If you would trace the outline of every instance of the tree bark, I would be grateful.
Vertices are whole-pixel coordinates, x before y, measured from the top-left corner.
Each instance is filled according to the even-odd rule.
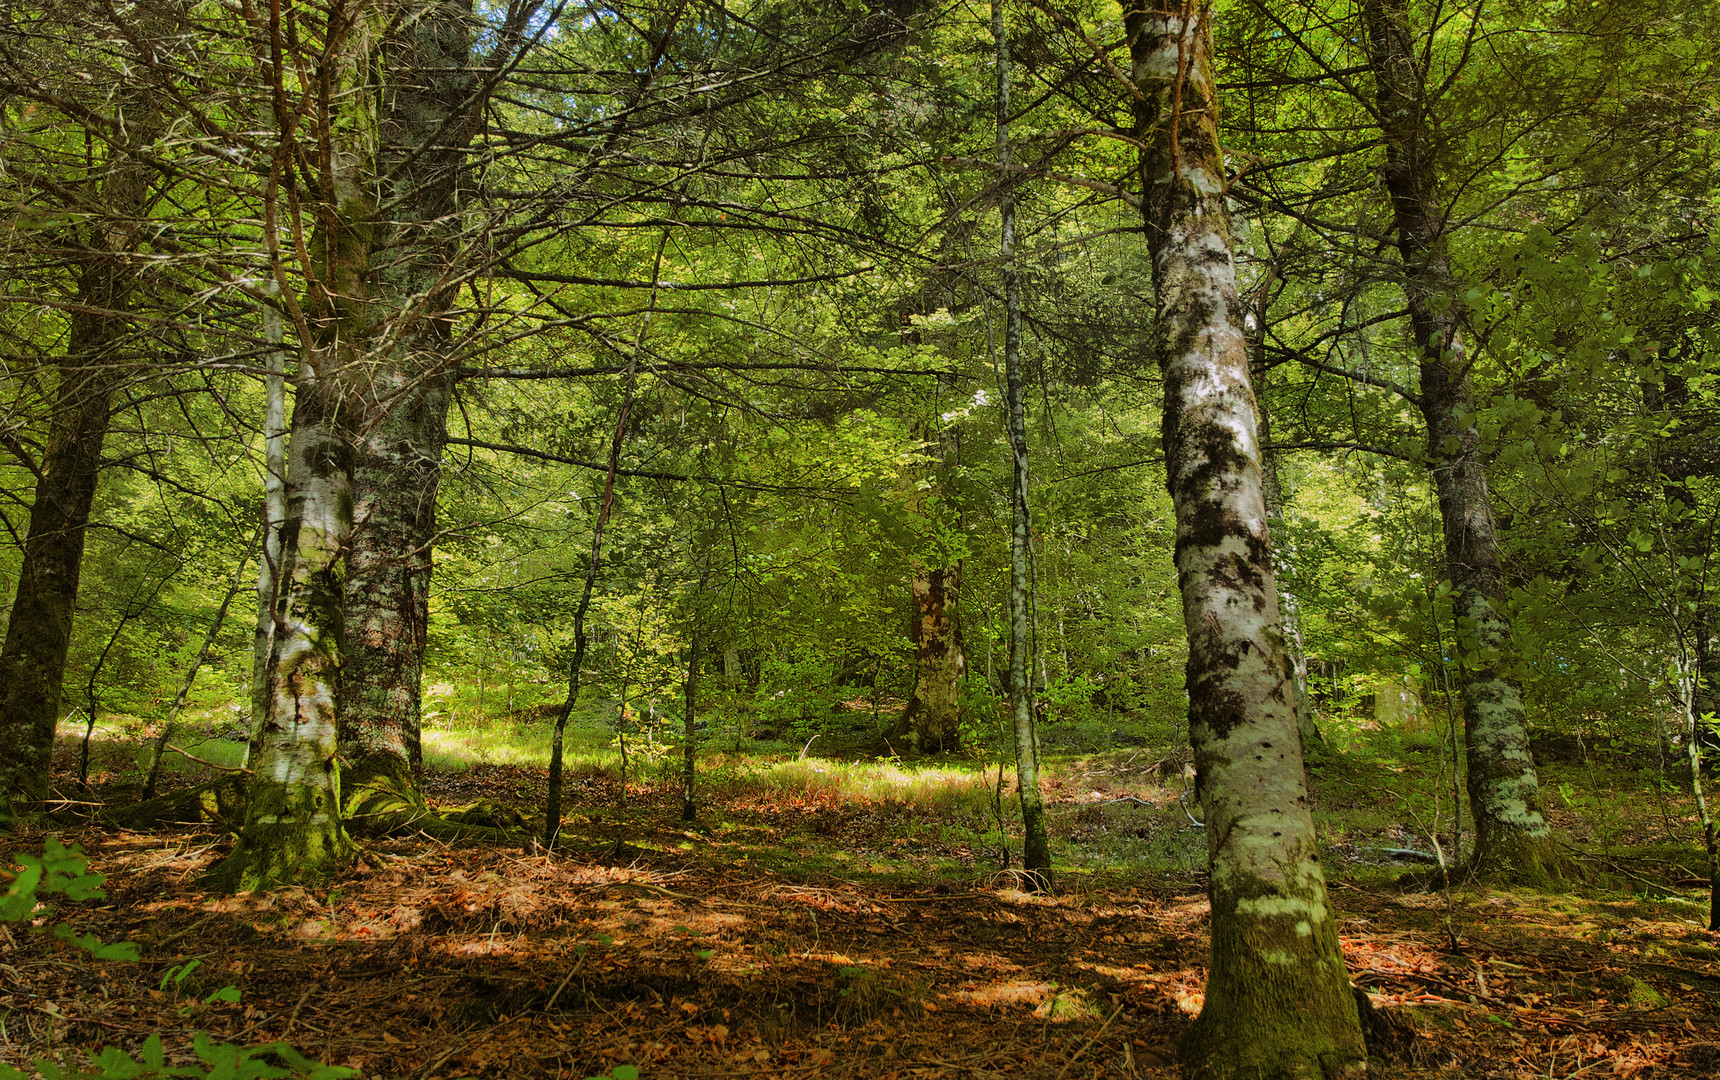
[[[378,281],[382,194],[378,181],[383,87],[378,84],[386,31],[395,13],[390,3],[360,3],[336,12],[316,63],[318,106],[303,122],[321,164],[309,200],[315,221],[306,274],[306,330],[292,417],[280,570],[267,677],[268,714],[257,735],[244,821],[234,851],[210,875],[217,886],[239,891],[321,880],[352,850],[343,825],[338,743],[348,546],[352,536],[356,447],[374,409],[371,375],[389,356],[395,313]]]
[[[263,535],[257,582],[257,615],[253,637],[253,670],[251,688],[251,704],[245,760],[247,764],[255,752],[258,736],[268,716],[269,696],[267,677],[282,549],[281,533],[286,515],[286,448],[287,434],[285,377],[284,330],[280,312],[270,305],[263,309],[266,341],[270,347],[266,357],[264,437],[264,497],[261,510]]]
[[[70,314],[68,350],[56,363],[58,381],[49,437],[42,459],[4,642],[0,647],[0,821],[40,811],[50,791],[50,768],[89,519],[96,494],[113,393],[127,376],[121,351],[131,331],[127,312],[137,275],[127,256],[139,235],[134,223],[148,212],[153,172],[124,148],[114,146],[100,184],[101,199],[112,215],[88,225],[78,276],[76,303]],[[131,112],[133,145],[147,145],[148,110]]]
[[[299,386],[293,412],[280,585],[268,673],[269,714],[259,733],[244,818],[235,850],[214,870],[215,883],[235,892],[322,879],[349,853],[350,843],[341,824],[336,714],[339,697],[345,545],[351,530],[352,445],[341,428],[341,389],[332,377],[316,378],[313,366],[310,377]]]
[[[1005,185],[1000,195],[1000,260],[1002,264],[1006,310],[1004,343],[1007,425],[1012,460],[1010,613],[1011,633],[1009,664],[1011,717],[1024,836],[1023,867],[1035,891],[1051,892],[1053,883],[1043,800],[1039,787],[1040,752],[1034,708],[1034,690],[1029,674],[1033,665],[1033,653],[1028,453],[1023,382],[1020,362],[1022,317],[1020,282],[1014,253],[1015,211],[1011,190]],[[1009,129],[1011,80],[1011,62],[1001,0],[992,0],[991,24],[996,52],[996,138],[1000,175],[1009,176],[1011,152]]]
[[[1563,863],[1543,814],[1520,689],[1506,671],[1505,656],[1511,636],[1485,461],[1481,455],[1464,331],[1468,314],[1455,286],[1437,188],[1437,139],[1424,107],[1427,79],[1400,0],[1363,0],[1362,14],[1386,151],[1383,179],[1391,197],[1412,335],[1419,351],[1420,403],[1427,430],[1427,450],[1443,528],[1447,575],[1452,584],[1468,763],[1468,793],[1477,834],[1472,863],[1477,871],[1528,884],[1551,884],[1563,878]]]
[[[1210,8],[1157,0],[1127,15],[1142,150],[1141,183],[1155,293],[1155,339],[1165,392],[1164,445],[1177,522],[1175,553],[1189,646],[1190,735],[1209,846],[1212,951],[1204,1007],[1182,1044],[1186,1069],[1192,1077],[1335,1077],[1361,1074],[1366,1060],[1360,1021],[1328,900],[1306,790],[1266,522],[1248,352],[1231,250],[1212,66]]]
[[[907,706],[887,737],[893,744],[902,743],[916,753],[950,752],[959,748],[960,697],[958,684],[966,665],[954,621],[962,571],[959,563],[945,568],[917,570],[911,582],[911,593],[916,611],[910,634],[915,647],[915,685]]]
[[[395,404],[358,444],[354,473],[354,521],[345,591],[346,650],[340,728],[341,751],[349,763],[343,785],[344,811],[354,831],[385,834],[427,813],[421,789],[421,681],[429,615],[428,603],[441,457],[452,385],[445,375],[418,378],[398,370],[378,372],[373,387],[384,392],[393,383]]]
[[[343,785],[346,813],[356,831],[388,832],[427,813],[421,789],[421,684],[441,460],[453,387],[451,318],[456,288],[466,150],[481,116],[482,98],[471,62],[471,0],[439,0],[432,9],[393,36],[383,47],[389,73],[380,121],[379,173],[393,180],[393,214],[378,230],[378,293],[401,323],[400,342],[372,375],[368,391],[374,414],[356,448],[353,531],[345,595],[347,632],[340,740],[349,767]]]

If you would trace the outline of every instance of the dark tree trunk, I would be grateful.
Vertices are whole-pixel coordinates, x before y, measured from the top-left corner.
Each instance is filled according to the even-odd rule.
[[[1156,349],[1164,381],[1164,446],[1177,523],[1175,555],[1187,631],[1190,735],[1210,851],[1211,951],[1205,1004],[1183,1043],[1186,1071],[1194,1078],[1314,1078],[1359,1075],[1366,1060],[1359,1015],[1337,938],[1337,924],[1327,896],[1306,789],[1263,500],[1255,405],[1224,196],[1225,167],[1218,140],[1209,7],[1157,0],[1127,15],[1142,142],[1141,185],[1154,280]]]
[[[1468,315],[1455,287],[1437,188],[1437,139],[1424,109],[1427,78],[1399,0],[1364,0],[1362,12],[1386,150],[1384,181],[1392,201],[1412,333],[1420,354],[1420,406],[1426,423],[1428,452],[1444,535],[1447,574],[1453,589],[1455,618],[1465,629],[1458,653],[1468,761],[1468,792],[1477,835],[1472,864],[1480,871],[1527,883],[1550,883],[1563,877],[1562,862],[1542,811],[1520,690],[1504,668],[1510,635],[1486,466],[1480,452],[1464,330]]]
[[[482,108],[471,63],[471,0],[445,0],[384,46],[392,82],[384,91],[379,169],[394,180],[394,211],[377,239],[379,291],[406,328],[400,344],[374,372],[367,390],[373,413],[356,445],[353,531],[347,577],[344,696],[340,713],[340,741],[348,766],[343,782],[344,809],[355,831],[388,832],[428,813],[421,792],[421,685],[441,460],[453,385],[450,309],[460,277],[456,266],[461,226],[460,199],[466,152]]]
[[[89,225],[78,280],[77,303],[69,318],[68,350],[56,365],[58,379],[49,438],[42,458],[12,607],[0,656],[0,819],[39,811],[50,791],[50,760],[55,737],[88,524],[96,492],[113,393],[127,375],[122,350],[131,331],[127,312],[135,276],[126,256],[135,239],[131,221],[147,214],[152,172],[121,150],[115,150],[101,185],[101,198],[114,217]],[[133,114],[134,131],[141,135],[144,118]]]
[[[421,678],[427,632],[431,563],[441,456],[452,383],[447,377],[427,377],[412,386],[403,372],[385,372],[377,380],[398,384],[396,403],[358,446],[354,475],[354,520],[345,590],[345,664],[339,740],[349,765],[342,784],[345,811],[355,832],[389,832],[427,813],[421,792]]]

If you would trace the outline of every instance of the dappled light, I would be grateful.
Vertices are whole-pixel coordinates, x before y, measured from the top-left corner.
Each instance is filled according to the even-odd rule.
[[[0,1080],[1458,1080],[1710,1079],[1720,1059],[1720,3],[1588,0],[843,1],[29,0],[0,7]]]

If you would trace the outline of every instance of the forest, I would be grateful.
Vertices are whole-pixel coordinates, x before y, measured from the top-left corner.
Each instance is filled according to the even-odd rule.
[[[1367,1077],[1712,1077],[1719,1067],[1720,453],[1704,425],[1719,420],[1720,8],[1697,0],[361,0],[5,0],[0,10],[0,1080],[77,1078],[976,1077],[1322,1080]]]

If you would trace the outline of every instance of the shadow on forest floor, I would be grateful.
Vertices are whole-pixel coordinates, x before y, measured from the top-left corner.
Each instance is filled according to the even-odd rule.
[[[1039,899],[992,869],[971,828],[951,824],[973,808],[963,798],[933,805],[856,798],[837,784],[725,780],[720,768],[701,827],[676,825],[679,788],[667,782],[630,787],[626,813],[615,810],[616,779],[598,768],[574,776],[565,850],[529,855],[521,846],[448,846],[418,835],[369,844],[358,864],[325,889],[261,897],[210,895],[198,876],[226,849],[207,825],[148,835],[86,827],[61,833],[109,875],[107,900],[57,906],[68,919],[105,939],[137,941],[141,963],[88,961],[51,936],[0,931],[0,1062],[60,1049],[135,1048],[152,1031],[183,1053],[196,1030],[247,1045],[282,1039],[323,1060],[361,1068],[367,1077],[593,1077],[632,1062],[643,1077],[1172,1077],[1174,1042],[1199,1007],[1205,957],[1205,901],[1198,873],[1064,872],[1064,894]],[[1379,1006],[1406,1021],[1415,1035],[1387,1049],[1374,1074],[1385,1077],[1712,1076],[1720,1069],[1720,939],[1695,926],[1692,902],[1665,888],[1659,900],[1589,890],[1585,896],[1460,890],[1450,902],[1383,881],[1383,870],[1333,866],[1335,903],[1351,972]],[[543,783],[540,769],[494,764],[434,774],[432,795],[449,806],[483,798],[534,804]],[[1065,845],[1095,844],[1135,805],[1096,803],[1091,782],[1052,792]],[[1341,827],[1377,811],[1381,778],[1347,766],[1328,787],[1324,806],[1344,844],[1367,830]],[[1134,777],[1128,790],[1172,792],[1161,817],[1182,814],[1171,787]],[[203,1004],[210,991],[232,985],[238,1002]],[[12,837],[0,856],[40,841]],[[1450,949],[1446,919],[1459,931],[1460,951]]]

